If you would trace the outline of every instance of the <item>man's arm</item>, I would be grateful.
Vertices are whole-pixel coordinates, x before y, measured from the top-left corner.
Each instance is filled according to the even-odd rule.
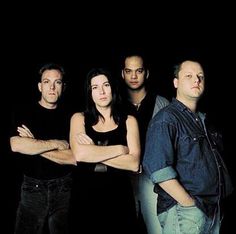
[[[38,154],[42,156],[43,157],[55,162],[62,164],[71,164],[76,165],[76,162],[70,149],[69,148],[69,144],[67,141],[63,140],[41,140],[35,139],[33,134],[32,133],[29,128],[28,129],[25,125],[21,125],[23,126],[17,128],[17,130],[19,134],[19,136],[14,136],[10,138],[10,142],[11,148],[13,152],[18,152],[24,154],[30,155],[34,155]]]
[[[55,150],[62,150],[67,149],[69,148],[69,144],[66,141],[62,140],[55,140],[57,139],[49,140],[40,140],[28,137],[14,136],[10,138],[10,145],[13,152],[16,152],[29,155],[34,155],[43,153],[48,151]]]
[[[195,205],[195,201],[194,200],[187,192],[184,188],[179,182],[177,179],[172,179],[170,180],[169,180],[159,183],[159,186],[172,197],[181,205],[184,206],[191,206]]]
[[[152,116],[153,118],[156,114],[158,112],[163,108],[169,104],[169,101],[165,98],[161,96],[157,95],[156,98],[153,112],[153,116]]]
[[[76,160],[70,149],[66,150],[54,150],[50,151],[40,154],[43,157],[55,162],[59,164],[64,164],[75,165],[76,167],[77,163]]]

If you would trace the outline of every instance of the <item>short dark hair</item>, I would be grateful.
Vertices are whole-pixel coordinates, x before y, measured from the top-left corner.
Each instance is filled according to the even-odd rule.
[[[41,81],[42,73],[43,75],[44,71],[49,70],[55,70],[59,71],[59,72],[61,75],[64,83],[65,81],[65,72],[64,68],[60,65],[56,63],[46,63],[48,64],[44,64],[39,70],[39,81]]]
[[[188,59],[184,60],[174,65],[173,70],[174,78],[178,78],[178,75],[181,69],[183,63],[187,61],[191,61],[192,62],[197,63],[202,67],[203,71],[204,69],[202,65],[201,62],[198,61],[194,59]]]
[[[146,72],[149,68],[149,66],[147,56],[144,55],[146,54],[142,51],[138,50],[128,50],[130,51],[125,51],[122,55],[122,59],[121,57],[122,61],[121,60],[122,69],[126,68],[125,67],[125,60],[128,58],[136,56],[141,58],[143,62],[143,66]]]

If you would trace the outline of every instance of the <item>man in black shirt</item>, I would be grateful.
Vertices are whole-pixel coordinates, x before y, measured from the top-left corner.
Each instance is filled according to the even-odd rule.
[[[169,101],[165,98],[156,94],[156,93],[151,91],[147,86],[147,82],[149,77],[149,70],[145,60],[143,54],[139,53],[131,53],[126,55],[123,59],[122,70],[122,77],[124,81],[125,88],[123,89],[126,91],[124,99],[124,107],[128,113],[134,115],[138,121],[140,134],[141,150],[141,165],[145,146],[145,140],[148,124],[151,118],[162,108],[167,105],[168,105]],[[156,209],[157,195],[153,191],[153,184],[149,178],[146,175],[145,171],[142,171],[142,173],[134,174],[131,176],[133,184],[135,200],[136,200],[136,207],[138,215],[143,218],[148,234],[156,234],[160,232],[160,225],[156,213]]]
[[[71,175],[72,166],[60,164],[76,164],[68,143],[69,134],[70,114],[62,108],[59,102],[65,85],[64,80],[64,69],[60,66],[56,64],[46,64],[39,70],[40,79],[38,83],[38,88],[41,94],[40,100],[36,103],[29,107],[24,106],[19,108],[20,111],[16,111],[13,119],[10,143],[12,151],[20,154],[24,173],[23,182],[21,188],[21,197],[17,212],[15,230],[15,234],[26,233],[34,234],[44,233],[44,229],[46,225],[50,233],[65,234],[68,229],[68,214],[72,180]]]

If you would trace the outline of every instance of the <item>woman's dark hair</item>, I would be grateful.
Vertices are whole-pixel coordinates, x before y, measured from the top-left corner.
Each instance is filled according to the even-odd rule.
[[[104,118],[100,112],[98,111],[92,98],[92,94],[91,81],[94,77],[101,75],[102,75],[106,76],[111,87],[112,96],[111,107],[111,115],[117,125],[120,121],[122,116],[121,107],[121,100],[120,95],[118,92],[118,88],[116,82],[113,78],[111,74],[107,69],[103,68],[92,68],[88,73],[86,77],[85,85],[85,89],[86,107],[85,113],[88,118],[89,123],[93,126],[94,125],[98,122],[100,116],[103,120]]]

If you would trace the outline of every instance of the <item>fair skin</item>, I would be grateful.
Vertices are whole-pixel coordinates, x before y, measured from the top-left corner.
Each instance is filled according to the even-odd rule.
[[[145,70],[143,66],[143,60],[141,57],[137,56],[130,56],[125,59],[125,66],[123,70],[122,71],[122,77],[124,80],[128,88],[128,92],[130,97],[130,101],[135,104],[139,104],[146,95],[146,90],[144,85],[145,79],[147,79],[149,74],[149,70],[145,75]]]
[[[176,99],[183,103],[186,106],[193,112],[195,112],[197,107],[197,103],[204,91],[205,83],[204,73],[202,68],[200,64],[196,62],[190,61],[186,61],[182,63],[182,64],[177,78],[174,78],[174,86],[177,90]],[[191,206],[195,204],[194,199],[188,194],[184,188],[179,182],[179,181],[175,179],[170,179],[172,180],[165,181],[159,184],[162,188],[180,204],[183,206]]]
[[[192,111],[194,112],[196,111],[197,103],[204,91],[205,84],[204,73],[202,68],[200,64],[196,62],[189,61],[185,61],[182,65],[179,73],[179,77],[178,78],[174,78],[174,86],[177,90],[177,94],[176,99],[183,103],[186,106]]]
[[[55,109],[57,106],[58,101],[62,94],[63,88],[63,83],[61,75],[59,71],[55,70],[46,70],[42,75],[41,82],[38,83],[38,88],[41,93],[41,98],[39,102],[41,106],[42,106],[48,109]]]
[[[106,165],[120,169],[135,171],[138,171],[139,167],[140,153],[139,138],[139,134],[137,122],[135,118],[129,115],[126,122],[127,130],[127,140],[128,146],[120,145],[99,146],[94,144],[93,140],[86,134],[84,123],[84,117],[83,113],[75,113],[71,118],[70,141],[71,148],[77,161],[95,163],[100,162]],[[112,91],[110,85],[106,76],[102,75],[99,75],[92,78],[91,82],[92,92],[92,98],[95,104],[98,111],[103,115],[105,120],[100,118],[97,124],[93,126],[94,130],[101,132],[105,132],[113,130],[118,127],[111,115],[111,111]]]
[[[59,140],[55,139],[49,140],[45,140],[35,139],[33,134],[29,128],[24,125],[22,125],[17,128],[19,135],[10,138],[10,142],[11,148],[13,152],[18,152],[24,154],[31,155],[35,155],[39,154],[44,157],[58,163],[63,164],[76,164],[76,162],[69,147],[69,143],[65,140]],[[38,83],[38,88],[41,93],[41,98],[39,104],[45,108],[49,109],[53,109],[57,108],[57,104],[59,99],[62,94],[63,84],[61,75],[59,71],[55,70],[45,70],[41,78],[41,82]]]

